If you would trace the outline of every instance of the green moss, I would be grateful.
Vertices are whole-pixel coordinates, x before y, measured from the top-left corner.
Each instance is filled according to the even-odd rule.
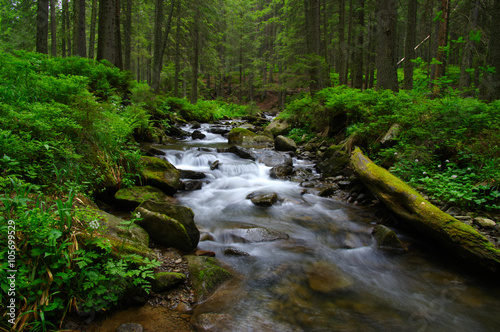
[[[160,189],[167,194],[174,194],[179,187],[180,183],[180,172],[172,165],[165,160],[159,158],[153,157],[148,157],[144,156],[140,158],[144,167],[142,171],[142,174],[147,184],[156,187]]]
[[[185,256],[188,262],[188,266],[195,291],[198,297],[201,301],[207,298],[224,282],[232,277],[232,274],[224,268],[220,266],[220,264],[215,258],[200,256]]]
[[[360,149],[356,148],[351,157],[351,165],[365,185],[393,212],[423,233],[468,261],[474,263],[494,272],[500,271],[500,250],[472,227],[464,224],[444,212],[423,198],[418,192],[386,170],[378,166],[361,153]]]
[[[157,188],[150,186],[135,186],[133,187],[121,189],[115,194],[115,198],[128,206],[135,207],[146,201],[163,202],[167,201],[168,199],[167,195]]]

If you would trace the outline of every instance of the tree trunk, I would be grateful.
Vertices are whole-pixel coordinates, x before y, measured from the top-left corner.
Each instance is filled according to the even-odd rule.
[[[85,6],[85,0],[75,0],[74,4],[74,8],[76,9],[75,15],[76,21],[75,19],[74,32],[75,32],[74,37],[74,54],[83,57],[87,57],[86,42],[86,34],[85,27],[86,23]]]
[[[99,16],[98,31],[97,60],[101,60],[105,59],[114,64],[116,60],[116,33],[115,29],[116,19],[116,5],[115,0],[99,0]]]
[[[480,98],[486,100],[491,101],[500,99],[500,39],[497,37],[500,36],[500,0],[495,0],[493,6],[491,13],[492,17],[490,28],[490,37],[486,60],[486,68],[481,82],[480,93]]]
[[[97,0],[92,0],[91,19],[90,29],[89,40],[89,58],[93,59],[95,56],[95,36],[96,32],[97,14]]]
[[[66,57],[67,55],[67,47],[69,47],[69,45],[67,45],[67,34],[68,34],[67,30],[68,10],[69,5],[68,4],[68,0],[63,0],[62,3],[62,22],[61,26],[62,42],[61,48],[62,53],[62,57]]]
[[[116,55],[114,65],[120,69],[123,69],[123,57],[122,53],[121,30],[121,16],[120,12],[121,12],[120,0],[115,0],[115,54]]]
[[[435,73],[434,81],[438,80],[445,75],[446,57],[446,53],[445,49],[447,45],[448,28],[449,14],[449,0],[442,0],[441,5],[441,21],[439,22],[438,47],[436,56],[436,60]],[[440,84],[433,83],[433,94],[439,94],[440,90]]]
[[[377,53],[376,61],[377,75],[377,89],[389,89],[394,91],[398,91],[397,69],[396,66],[394,53],[395,49],[397,12],[397,4],[396,0],[378,0],[378,9],[377,13],[378,19],[378,30]]]
[[[192,104],[196,104],[198,99],[198,78],[199,56],[199,49],[200,45],[199,36],[199,24],[195,19],[192,35],[193,52],[192,61],[191,89],[190,101]]]
[[[347,81],[346,60],[348,55],[347,50],[347,46],[345,40],[345,0],[339,0],[339,25],[338,23],[339,38],[338,64],[339,81],[340,85],[346,85]]]
[[[171,22],[175,6],[175,2],[176,1],[172,0],[168,18],[167,20],[165,32],[163,32],[163,24],[164,20],[163,16],[163,0],[157,0],[156,6],[155,27],[154,50],[153,58],[152,79],[152,89],[158,93],[160,89],[160,83],[161,73],[163,66],[163,58],[164,52],[170,31],[171,27]]]
[[[365,185],[401,220],[406,222],[413,227],[453,253],[470,263],[481,266],[490,271],[496,272],[500,271],[500,251],[482,235],[472,227],[455,219],[427,201],[418,193],[405,183],[386,170],[378,166],[363,154],[360,149],[356,147],[351,156],[351,166]]]
[[[363,85],[364,47],[364,36],[365,14],[365,0],[359,0],[359,7],[357,11],[357,26],[356,30],[357,32],[355,49],[354,53],[353,70],[353,87],[357,89],[362,89]]]
[[[124,58],[124,69],[130,71],[131,71],[131,47],[132,25],[132,0],[124,0],[124,13],[123,28]]]
[[[404,90],[413,90],[413,79],[414,65],[412,61],[415,57],[416,29],[416,18],[417,14],[418,0],[409,0],[408,2],[407,25],[405,47],[404,77]]]
[[[320,0],[304,0],[307,34],[306,34],[309,62],[309,67],[310,85],[309,83],[310,92],[313,96],[318,91],[323,88],[323,85],[321,73],[322,69],[321,58],[321,37],[320,24],[321,10]]]
[[[36,40],[36,52],[46,54],[48,54],[48,18],[49,4],[48,0],[37,0],[37,18],[36,23],[37,21]]]
[[[181,58],[180,47],[180,43],[181,15],[181,3],[178,7],[177,12],[176,30],[176,34],[175,41],[176,39],[175,50],[175,63],[174,86],[174,96],[176,97],[180,97],[179,90],[179,85],[180,63]]]
[[[57,31],[57,24],[56,7],[55,0],[50,0],[50,15],[51,21],[50,19],[51,35],[51,54],[53,57],[57,56],[57,35],[56,37]]]

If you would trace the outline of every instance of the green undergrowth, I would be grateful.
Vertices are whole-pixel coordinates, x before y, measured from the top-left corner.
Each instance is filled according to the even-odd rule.
[[[438,202],[469,209],[492,210],[500,210],[500,100],[488,103],[472,98],[463,98],[452,92],[439,98],[428,98],[426,94],[414,90],[395,93],[388,91],[367,90],[363,92],[343,86],[321,90],[314,97],[308,96],[293,100],[281,114],[293,127],[292,132],[297,138],[320,133],[327,139],[338,143],[348,138],[351,146],[357,145],[363,148],[370,157],[381,166],[388,168],[397,175]],[[381,143],[382,138],[394,124],[398,124],[400,128],[394,139]]]
[[[13,328],[18,331],[47,331],[61,328],[59,324],[71,313],[79,312],[84,315],[92,316],[101,311],[109,309],[130,295],[139,292],[149,292],[154,269],[159,263],[137,255],[123,254],[117,258],[115,251],[120,251],[122,247],[114,247],[101,235],[105,230],[104,222],[98,214],[74,206],[74,194],[70,193],[63,198],[47,198],[34,186],[13,181],[0,196],[0,237],[5,245],[0,247],[0,276],[1,280],[0,301],[5,304],[15,300],[15,312],[4,307],[0,309],[0,325],[6,328]],[[15,281],[10,284],[8,277]]]

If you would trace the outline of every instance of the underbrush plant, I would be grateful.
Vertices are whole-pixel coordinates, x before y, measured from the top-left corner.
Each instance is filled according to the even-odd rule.
[[[122,255],[118,258],[111,253],[115,250],[100,234],[103,224],[96,213],[79,211],[73,207],[73,193],[69,194],[66,199],[47,200],[34,186],[11,179],[11,186],[6,192],[0,195],[0,237],[7,244],[8,225],[13,223],[15,227],[15,291],[17,314],[14,326],[7,322],[4,309],[0,309],[2,325],[12,327],[19,331],[44,331],[60,328],[57,324],[63,321],[68,313],[74,311],[92,313],[108,309],[117,303],[124,293],[134,287],[138,287],[149,293],[153,269],[160,263],[134,255]],[[1,282],[0,301],[7,304],[9,287],[7,283],[7,271],[14,267],[7,264],[8,247],[3,245],[0,249],[0,274]]]

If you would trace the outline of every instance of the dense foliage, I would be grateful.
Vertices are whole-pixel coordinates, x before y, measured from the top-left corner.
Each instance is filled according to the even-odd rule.
[[[500,102],[487,103],[470,98],[463,98],[451,93],[444,97],[436,99],[427,98],[425,94],[414,91],[394,93],[388,90],[382,91],[371,90],[361,91],[342,86],[334,88],[327,88],[317,93],[315,97],[307,96],[293,100],[281,115],[294,125],[293,133],[321,133],[333,140],[340,141],[348,138],[349,146],[358,145],[363,147],[372,158],[427,194],[431,198],[442,202],[467,208],[496,210],[500,209],[500,167],[500,106]],[[395,123],[399,126],[394,139],[381,143],[383,137]],[[295,135],[296,140],[304,136]]]
[[[18,330],[45,330],[58,327],[53,325],[74,310],[88,314],[112,307],[126,292],[136,288],[148,290],[153,268],[157,263],[134,255],[120,253],[124,243],[109,243],[102,234],[106,232],[104,218],[93,210],[76,204],[76,197],[90,196],[103,190],[115,190],[122,187],[140,183],[140,161],[141,151],[137,139],[154,141],[161,132],[171,126],[173,119],[183,120],[178,116],[183,114],[193,120],[203,121],[248,114],[253,110],[246,106],[229,105],[220,101],[200,101],[196,106],[178,98],[168,98],[154,95],[148,86],[131,80],[129,73],[121,71],[107,63],[77,57],[62,59],[34,53],[16,52],[14,54],[0,53],[0,236],[2,243],[8,243],[10,234],[15,244],[16,289]],[[9,246],[0,246],[1,303],[7,303],[9,299],[8,266]],[[124,228],[133,227],[134,220],[124,222]],[[5,323],[8,318],[2,310],[1,322]]]

